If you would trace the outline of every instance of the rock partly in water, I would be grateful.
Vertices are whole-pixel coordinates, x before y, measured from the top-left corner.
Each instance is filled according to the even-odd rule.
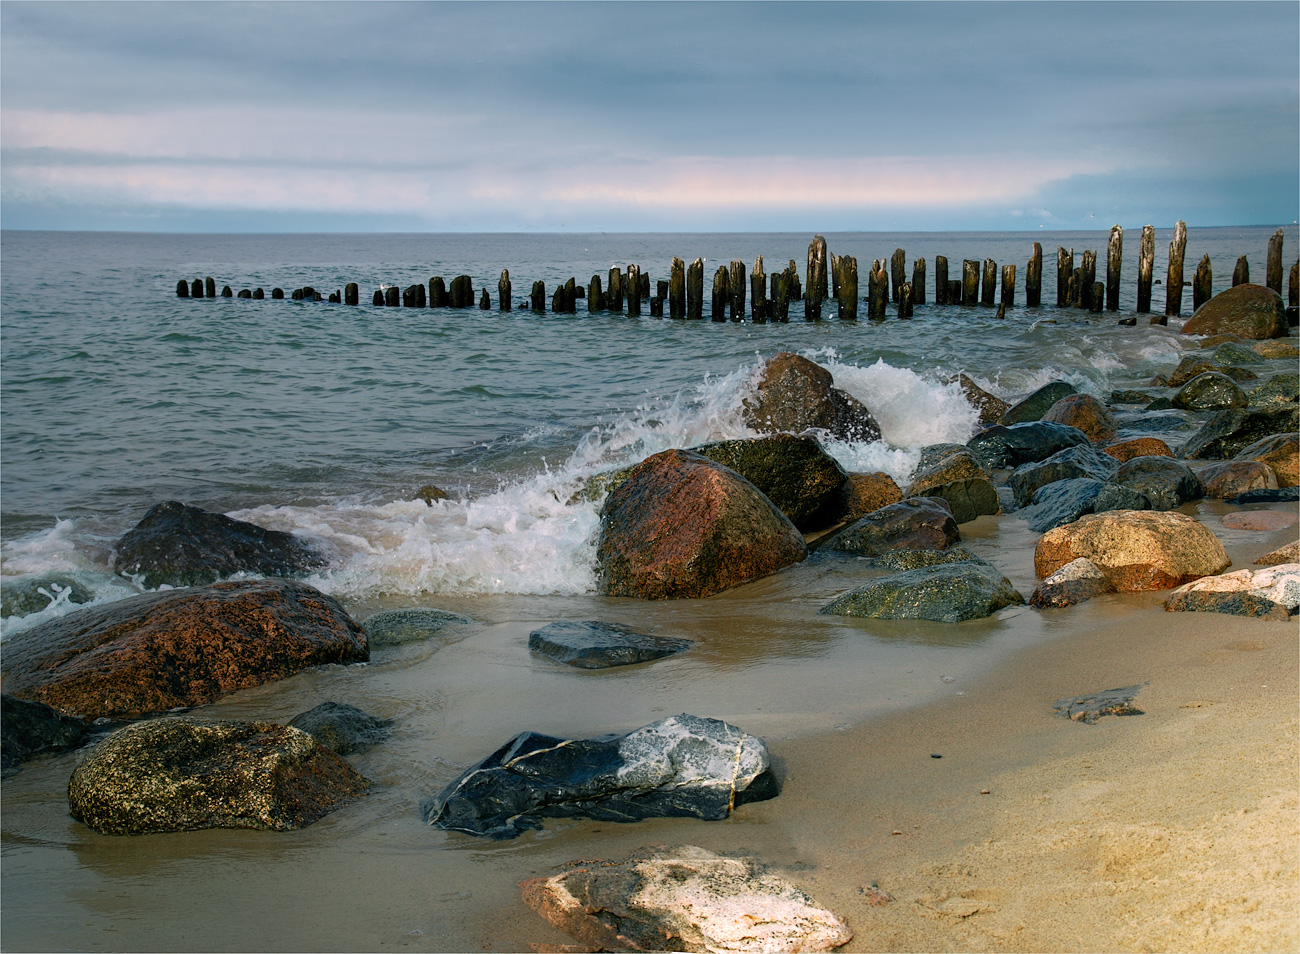
[[[1300,358],[1300,348],[1295,339],[1285,340],[1258,340],[1251,346],[1254,351],[1266,359],[1295,359]]]
[[[1133,701],[1145,684],[1117,688],[1059,700],[1053,704],[1054,711],[1071,720],[1094,724],[1100,717],[1108,715],[1120,716],[1143,715],[1144,711],[1134,706]]]
[[[947,548],[961,538],[949,503],[941,498],[912,497],[874,511],[822,542],[821,549],[843,551],[865,556],[876,556],[893,550],[939,550]]]
[[[824,614],[868,618],[897,619],[923,619],[939,622],[956,622],[987,617],[1007,606],[1024,604],[1025,600],[996,568],[980,559],[952,564],[927,567],[878,578],[844,595],[822,608]]]
[[[91,602],[95,597],[89,590],[72,577],[60,574],[35,577],[26,577],[0,582],[0,618],[21,617],[45,610],[54,603],[83,604]]]
[[[964,445],[936,445],[923,449],[921,460],[904,495],[908,498],[919,497],[940,498],[947,501],[956,522],[960,525],[982,516],[1002,513],[997,491],[991,477]]]
[[[273,681],[318,664],[363,662],[370,658],[365,634],[334,599],[305,584],[281,580],[224,582],[205,587],[148,593],[71,614],[5,637],[3,660],[5,690],[21,698],[43,702],[67,714],[88,718],[126,719],[212,702],[228,693]]]
[[[1205,498],[1225,499],[1253,490],[1263,489],[1267,490],[1278,489],[1277,476],[1267,464],[1254,460],[1234,461],[1211,464],[1197,472],[1197,476],[1202,483]]]
[[[169,500],[150,509],[136,527],[124,534],[115,544],[114,571],[137,580],[146,588],[198,586],[237,574],[276,577],[289,577],[309,573],[327,562],[321,554],[292,534],[263,528],[257,525]]]
[[[1194,377],[1180,388],[1170,400],[1173,407],[1185,410],[1216,410],[1246,407],[1249,402],[1245,393],[1238,384],[1225,374],[1212,371],[1208,371]]]
[[[1224,290],[1202,305],[1182,327],[1181,334],[1207,335],[1223,333],[1230,333],[1246,339],[1267,339],[1284,337],[1289,332],[1285,309],[1281,296],[1268,287],[1245,283]]]
[[[721,820],[742,803],[776,797],[777,787],[764,741],[720,720],[683,714],[656,722],[622,736],[566,740],[531,732],[522,733],[468,770],[422,807],[425,822],[436,827],[495,838],[509,838],[542,826],[543,817],[584,817],[603,821],[632,822],[651,817],[692,817],[708,820]]]
[[[845,483],[841,489],[839,509],[842,520],[855,521],[868,514],[903,499],[902,491],[892,477],[883,472],[859,473],[847,473]]]
[[[1215,363],[1221,365],[1248,365],[1261,363],[1265,360],[1257,351],[1234,340],[1232,341],[1225,341],[1216,346],[1212,358]]]
[[[1029,604],[1037,608],[1061,608],[1084,602],[1098,595],[1116,592],[1116,588],[1095,564],[1083,557],[1066,564],[1042,581],[1030,598]]]
[[[607,951],[760,952],[825,952],[846,944],[853,936],[843,919],[817,906],[808,895],[752,859],[725,857],[696,846],[658,847],[638,850],[622,861],[572,861],[559,875],[522,882],[523,900],[546,920],[575,938],[585,949]]]
[[[1143,495],[1150,501],[1150,508],[1154,510],[1172,510],[1186,503],[1201,499],[1205,494],[1200,480],[1187,464],[1175,459],[1157,456],[1134,458],[1122,464],[1114,477],[1114,482]]]
[[[945,550],[899,550],[887,552],[871,559],[874,566],[899,571],[912,570],[927,567],[978,560],[981,559],[964,547],[955,546]]]
[[[1048,531],[1039,540],[1034,553],[1035,572],[1040,579],[1048,577],[1066,564],[1081,557],[1091,560],[1121,592],[1169,589],[1197,578],[1222,572],[1230,563],[1222,544],[1209,529],[1193,518],[1179,512],[1131,511],[1112,511],[1082,516],[1077,521]]]
[[[1190,354],[1183,357],[1174,370],[1163,383],[1166,386],[1177,389],[1182,387],[1196,377],[1202,374],[1211,372],[1223,375],[1238,383],[1252,381],[1258,377],[1255,373],[1245,368],[1216,364],[1201,355]]]
[[[1059,451],[1042,461],[1024,464],[1016,468],[1007,480],[1018,507],[1027,507],[1039,489],[1056,482],[1078,478],[1086,478],[1104,482],[1113,480],[1120,466],[1116,459],[1099,451],[1090,445],[1076,445]]]
[[[60,752],[75,748],[84,743],[92,730],[90,722],[67,716],[42,703],[20,699],[6,693],[0,695],[0,772],[10,773],[21,763],[40,754]]]
[[[1155,456],[1174,457],[1173,451],[1164,441],[1153,437],[1141,437],[1120,442],[1106,446],[1103,451],[1108,455],[1123,463],[1135,457],[1142,456]]]
[[[436,501],[446,500],[450,499],[450,495],[445,491],[435,485],[429,484],[421,487],[416,494],[416,498],[424,501],[431,508]]]
[[[386,741],[391,734],[392,720],[374,716],[348,704],[327,701],[293,718],[288,725],[308,733],[320,744],[340,755],[347,755]]]
[[[1063,381],[1055,381],[1042,386],[1025,398],[1014,404],[1003,414],[998,423],[1005,426],[1039,421],[1056,402],[1072,394],[1077,393],[1073,385]]]
[[[1014,468],[1026,463],[1042,461],[1066,447],[1090,444],[1087,434],[1072,426],[1048,422],[1035,421],[1007,426],[999,424],[977,433],[966,444],[985,467],[993,469]]]
[[[1073,522],[1084,515],[1115,510],[1152,510],[1151,502],[1141,493],[1113,482],[1086,478],[1072,478],[1047,484],[1036,491],[1029,505],[1016,513],[1033,530],[1040,533]]]
[[[601,669],[640,663],[680,653],[691,647],[692,640],[639,633],[627,626],[601,621],[558,621],[531,632],[528,643],[529,649],[565,664],[584,669]]]
[[[754,486],[732,470],[690,451],[670,450],[652,456],[633,468],[627,479],[607,496],[602,511],[597,557],[601,592],[610,596],[628,596],[646,599],[703,598],[739,584],[767,576],[806,557],[805,540],[789,519]]]
[[[333,752],[299,729],[273,723],[224,721],[182,717],[139,722],[117,731],[97,745],[74,771],[67,792],[72,816],[103,834],[136,834],[220,828],[246,828],[285,831],[302,828],[368,791],[371,783]]]
[[[1228,504],[1238,505],[1262,503],[1272,503],[1295,502],[1300,499],[1300,487],[1284,487],[1284,488],[1248,491],[1226,500]]]
[[[1257,461],[1268,465],[1275,473],[1279,487],[1293,487],[1300,483],[1300,436],[1295,431],[1265,436],[1245,446],[1235,455],[1234,460],[1241,461]]]
[[[769,360],[761,373],[754,398],[744,402],[745,423],[760,433],[771,434],[784,432],[798,434],[811,430],[823,431],[838,440],[864,442],[880,440],[880,428],[867,407],[845,392],[833,386],[833,377],[830,372],[806,358],[784,351]]]
[[[983,389],[964,373],[960,373],[956,379],[965,398],[979,413],[979,421],[982,426],[987,426],[998,422],[1007,412],[1011,407],[1008,403]]]
[[[406,609],[379,612],[368,617],[362,623],[371,648],[398,645],[425,640],[438,634],[449,628],[459,627],[474,622],[469,617],[437,609]]]
[[[1291,372],[1276,375],[1259,385],[1247,391],[1246,396],[1251,406],[1266,406],[1296,403],[1300,395],[1300,373]]]
[[[1295,406],[1283,406],[1274,408],[1246,409],[1231,409],[1216,412],[1182,448],[1180,456],[1186,459],[1223,460],[1234,458],[1244,449],[1256,441],[1277,434],[1295,433],[1300,425],[1300,414]]]
[[[1189,611],[1214,612],[1286,621],[1300,610],[1300,563],[1284,563],[1257,570],[1247,569],[1198,579],[1175,589],[1165,604],[1166,611]]]
[[[1041,417],[1041,421],[1062,424],[1075,427],[1084,432],[1092,442],[1101,442],[1108,441],[1113,438],[1117,430],[1117,424],[1113,415],[1103,403],[1091,395],[1082,393],[1076,393],[1062,398],[1053,404]]]
[[[756,487],[801,530],[814,529],[838,519],[838,495],[846,480],[846,474],[839,464],[824,451],[815,439],[788,434],[778,434],[759,438],[723,441],[699,446],[691,450],[737,472]]]
[[[1268,553],[1253,561],[1255,565],[1266,566],[1274,566],[1285,563],[1295,563],[1300,562],[1300,541],[1296,541]]]

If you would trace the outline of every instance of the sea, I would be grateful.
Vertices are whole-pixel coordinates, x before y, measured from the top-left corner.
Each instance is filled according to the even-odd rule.
[[[707,600],[645,602],[599,596],[595,556],[601,505],[578,493],[592,476],[670,449],[753,435],[741,412],[766,359],[787,350],[819,362],[879,420],[881,441],[825,445],[846,470],[887,473],[903,486],[927,444],[967,441],[981,426],[955,379],[961,373],[1008,402],[1058,379],[1105,400],[1117,389],[1145,388],[1199,342],[1178,332],[1192,310],[1191,288],[1182,289],[1182,314],[1162,326],[1135,312],[1139,228],[1125,230],[1119,312],[1056,308],[1056,248],[1096,252],[1103,282],[1108,231],[826,233],[830,253],[857,257],[862,294],[872,259],[926,259],[927,289],[912,318],[839,320],[833,299],[811,323],[797,301],[787,322],[710,321],[711,278],[718,265],[762,259],[769,275],[794,260],[804,281],[811,234],[178,234],[5,231],[0,237],[0,585],[71,577],[99,604],[137,593],[141,583],[112,572],[113,543],[157,503],[172,499],[307,538],[330,558],[307,582],[338,599],[359,621],[380,610],[439,607],[475,621],[429,642],[375,651],[367,666],[325,667],[206,706],[205,715],[283,720],[330,698],[395,720],[395,738],[355,762],[378,785],[373,795],[297,834],[228,831],[122,838],[96,835],[67,816],[64,790],[75,753],[39,761],[4,782],[4,948],[19,950],[518,950],[537,933],[513,883],[576,850],[597,851],[610,826],[569,819],[508,844],[485,845],[422,825],[417,803],[522,729],[579,737],[622,732],[678,711],[726,719],[778,746],[857,725],[874,714],[940,699],[1020,648],[1063,635],[1062,623],[1023,607],[959,626],[820,617],[815,611],[872,572],[860,561],[822,557]],[[704,321],[599,313],[550,313],[553,287],[637,264],[656,287],[675,258],[705,261]],[[527,652],[528,632],[555,619],[604,619],[696,641],[683,656],[602,673],[576,671]],[[1188,229],[1185,280],[1208,255],[1219,292],[1242,255],[1262,285],[1271,226]],[[935,305],[935,255],[959,278],[963,259],[1017,265],[1015,300],[1000,319],[992,306]],[[1034,534],[1011,514],[962,526],[963,540],[1030,595]],[[491,309],[374,307],[372,292],[463,275],[492,296]],[[1154,435],[1177,447],[1200,425],[1192,413],[1121,410],[1119,439]],[[47,605],[0,619],[0,638],[81,608],[53,587]],[[218,289],[264,289],[267,298],[178,298],[177,283],[212,276]],[[1043,245],[1042,306],[1025,306],[1024,275],[1034,241]],[[360,306],[289,298],[306,285],[326,295],[358,282]],[[648,837],[703,837],[681,820],[643,824]],[[1157,228],[1154,276],[1163,281],[1173,228]],[[514,308],[499,311],[496,285],[507,268]],[[527,309],[534,281],[545,282],[548,312]],[[1300,235],[1284,226],[1284,261],[1289,269]],[[1164,282],[1154,287],[1152,315],[1164,315]],[[429,504],[418,493],[429,484],[448,495]],[[1120,599],[1092,613],[1136,612]]]

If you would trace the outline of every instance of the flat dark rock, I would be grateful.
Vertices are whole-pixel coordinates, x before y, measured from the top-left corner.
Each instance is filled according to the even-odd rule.
[[[1252,490],[1227,500],[1226,502],[1235,505],[1258,503],[1293,502],[1300,500],[1300,487],[1293,486],[1284,488]]]
[[[980,463],[989,468],[1014,468],[1026,463],[1042,461],[1059,451],[1071,446],[1091,444],[1090,440],[1084,432],[1073,426],[1051,422],[1035,421],[1007,426],[1000,424],[987,428],[973,436],[967,445]]]
[[[597,621],[558,621],[531,632],[528,645],[531,650],[577,668],[598,669],[629,665],[660,658],[681,652],[693,645],[690,640],[639,633],[619,624]]]
[[[467,624],[473,622],[470,618],[456,613],[434,609],[406,609],[380,612],[367,617],[362,623],[371,647],[398,645],[428,639],[450,626]]]
[[[1054,710],[1066,718],[1091,724],[1101,717],[1107,715],[1125,716],[1145,714],[1143,710],[1137,708],[1131,703],[1138,693],[1145,684],[1105,690],[1084,695],[1059,700],[1053,704]]]
[[[1041,533],[1075,521],[1084,515],[1115,510],[1152,510],[1151,501],[1142,492],[1111,482],[1082,477],[1054,481],[1041,487],[1034,493],[1030,505],[1017,512],[1032,530]]]
[[[64,751],[77,747],[85,741],[92,730],[90,722],[67,716],[42,703],[20,699],[5,693],[0,698],[0,772],[9,773],[21,763],[40,754]]]
[[[347,755],[384,741],[390,736],[393,720],[380,718],[369,714],[351,705],[328,701],[294,717],[288,724],[306,732],[318,742],[340,755]]]

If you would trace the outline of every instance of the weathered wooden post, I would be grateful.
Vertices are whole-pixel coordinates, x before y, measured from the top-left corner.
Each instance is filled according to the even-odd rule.
[[[240,290],[236,295],[237,298],[246,299],[251,299],[252,294],[250,289],[245,288]],[[337,292],[331,298],[332,301],[337,302],[341,299]]]
[[[546,309],[546,304],[545,282],[538,280],[533,283],[530,293],[530,310],[535,313],[544,313]]]
[[[1186,223],[1179,219],[1175,227],[1174,237],[1171,243],[1166,282],[1166,293],[1165,316],[1181,316],[1183,277],[1183,262],[1186,245]]]
[[[948,284],[949,289],[948,296],[949,303],[958,304],[962,303],[964,283],[962,279],[951,279]]]
[[[202,280],[195,278],[191,284],[191,297],[196,298],[204,298],[204,286]]]
[[[1208,254],[1204,254],[1195,271],[1193,281],[1193,308],[1194,312],[1213,296],[1211,263]]]
[[[809,245],[808,254],[807,288],[806,296],[818,298],[818,315],[820,315],[820,303],[828,297],[827,275],[826,271],[827,261],[827,246],[825,238],[818,233]]]
[[[462,274],[457,276],[452,280],[450,290],[451,308],[463,308],[470,307],[474,304],[475,298],[472,286],[472,280],[470,276]]]
[[[923,257],[914,261],[911,281],[912,287],[912,298],[913,304],[926,304],[926,278],[927,270],[926,261]]]
[[[975,260],[963,260],[963,269],[961,301],[962,306],[970,306],[979,303],[980,283],[980,263]]]
[[[1092,311],[1093,287],[1095,283],[1097,254],[1095,250],[1085,250],[1082,254],[1078,286],[1080,290],[1079,307]]]
[[[610,267],[608,274],[608,288],[606,296],[607,309],[620,315],[623,311],[623,288],[622,273],[618,267]]]
[[[1041,307],[1042,269],[1042,244],[1034,241],[1030,258],[1027,264],[1026,285],[1026,307]]]
[[[785,283],[786,293],[790,302],[800,301],[803,297],[802,287],[795,261],[790,259],[786,270]]]
[[[1089,310],[1094,313],[1101,313],[1104,306],[1105,290],[1105,283],[1098,281],[1094,281],[1091,288],[1091,292],[1089,296]]]
[[[428,283],[429,288],[428,299],[430,308],[440,308],[448,306],[449,298],[445,282],[441,276],[433,276]]]
[[[633,264],[629,264],[626,269],[627,283],[627,314],[638,318],[641,314],[642,288],[640,266]]]
[[[946,305],[950,303],[949,296],[948,262],[945,256],[936,255],[936,294],[935,299],[937,305]]]
[[[663,318],[663,307],[665,296],[656,295],[649,298],[649,315],[653,318]],[[661,285],[666,285],[668,282],[660,282]]]
[[[291,294],[291,300],[298,301],[303,300],[304,296],[304,290],[301,288],[299,288],[294,290]]]
[[[1080,274],[1076,271],[1072,271],[1067,281],[1066,294],[1066,307],[1079,307],[1080,295],[1079,282]]]
[[[1111,228],[1108,243],[1107,252],[1106,295],[1106,310],[1116,312],[1119,308],[1122,260],[1123,228],[1117,224]]]
[[[425,287],[423,283],[419,283],[414,286],[415,292],[415,307],[421,308],[425,308],[427,304]]]
[[[565,303],[565,307],[566,313],[572,314],[576,314],[577,288],[575,277],[571,277],[564,283]]]
[[[209,298],[216,297],[216,290],[215,281],[210,275],[204,279],[205,296]]]
[[[671,265],[669,287],[669,313],[671,318],[681,320],[686,319],[686,267],[684,261],[678,257],[673,257]]]
[[[1247,256],[1241,255],[1238,259],[1234,270],[1232,282],[1233,287],[1250,281],[1249,266]]]
[[[283,289],[277,287],[272,289],[272,300],[281,300],[284,298],[284,294]]]
[[[730,301],[729,274],[727,266],[719,266],[715,273],[712,288],[712,298],[711,321],[716,322],[726,322],[726,312],[727,306]]]
[[[587,303],[588,309],[588,313],[595,313],[605,309],[604,293],[602,287],[602,281],[599,274],[593,274],[588,287]]]
[[[750,276],[750,288],[751,302],[750,309],[751,317],[754,323],[765,323],[770,315],[769,303],[766,295],[767,281],[763,256],[759,255],[755,261]]]
[[[1296,306],[1300,305],[1300,260],[1293,264],[1290,272],[1288,290],[1288,306]]]
[[[1005,302],[1000,302],[994,317],[997,320],[1004,320],[1006,317],[1006,310],[1007,306]]]
[[[909,282],[904,282],[899,288],[898,310],[897,317],[901,320],[912,318],[911,286]]]
[[[1155,231],[1153,226],[1145,225],[1142,230],[1140,239],[1138,285],[1137,290],[1137,313],[1150,313],[1151,305],[1155,244]]]
[[[350,282],[346,284],[344,291],[344,300],[345,304],[355,306],[359,304],[359,285],[355,282]]]
[[[876,259],[869,274],[868,285],[868,316],[871,321],[885,321],[890,296],[889,277],[883,265]]]
[[[400,289],[396,285],[385,288],[385,303],[386,307],[400,307]]]
[[[1269,240],[1266,267],[1266,285],[1280,296],[1282,292],[1282,259],[1284,234],[1282,229],[1278,229]]]
[[[373,306],[385,306],[386,302],[385,292],[381,289],[376,289],[373,296],[372,302]],[[281,293],[279,297],[283,297],[282,290],[278,289],[273,290],[273,297],[275,297],[274,292],[279,292]]]
[[[743,320],[745,313],[746,291],[746,268],[740,260],[732,260],[730,264],[729,284],[730,298],[730,321],[737,322]]]
[[[479,305],[479,309],[484,311],[491,310],[491,297],[486,287],[480,291]]]
[[[652,297],[658,297],[664,300],[668,299],[670,292],[671,280],[656,280],[656,295]]]
[[[901,248],[896,248],[890,260],[891,302],[900,303],[901,287],[905,280],[904,270],[905,266],[905,251]]]
[[[1001,274],[1002,279],[1000,303],[1004,308],[1014,306],[1016,278],[1016,267],[1013,263],[1002,267]]]
[[[787,272],[774,272],[770,279],[772,304],[770,309],[772,320],[777,322],[788,323],[789,319],[789,298],[787,290]]]
[[[264,290],[260,287],[259,287],[254,290],[252,297],[255,300],[264,300],[265,296]]]
[[[994,303],[995,293],[998,277],[998,270],[996,262],[991,259],[986,259],[983,264],[981,294],[980,301],[982,305],[992,306]]]
[[[702,320],[704,264],[702,258],[698,258],[692,262],[687,271],[687,320]]]
[[[402,290],[401,297],[403,307],[412,308],[416,307],[416,300],[415,296],[416,288],[421,286],[411,285]]]
[[[501,312],[508,312],[512,311],[512,284],[509,274],[508,269],[503,269],[499,278],[498,285],[498,310]]]
[[[190,298],[190,285],[188,281],[184,279],[178,281],[176,291],[177,297],[184,298]]]
[[[551,305],[551,312],[554,314],[562,314],[566,312],[567,308],[565,302],[565,292],[563,284],[558,284],[552,294]]]
[[[841,320],[856,321],[857,317],[858,293],[858,270],[856,257],[846,255],[839,258],[839,273],[838,315]]]
[[[1069,281],[1073,271],[1073,262],[1074,254],[1072,248],[1067,252],[1065,248],[1058,246],[1057,259],[1057,308],[1063,308],[1069,306]]]
[[[834,253],[829,253],[829,268],[830,294],[832,298],[838,299],[839,294],[840,264],[841,256]]]

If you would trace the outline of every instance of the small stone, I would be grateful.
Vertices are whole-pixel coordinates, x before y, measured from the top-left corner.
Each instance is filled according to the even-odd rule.
[[[1080,721],[1090,724],[1095,723],[1098,718],[1107,715],[1126,716],[1144,714],[1143,710],[1137,708],[1131,703],[1145,683],[1141,685],[1128,686],[1059,700],[1053,704],[1054,711],[1073,721]]]

